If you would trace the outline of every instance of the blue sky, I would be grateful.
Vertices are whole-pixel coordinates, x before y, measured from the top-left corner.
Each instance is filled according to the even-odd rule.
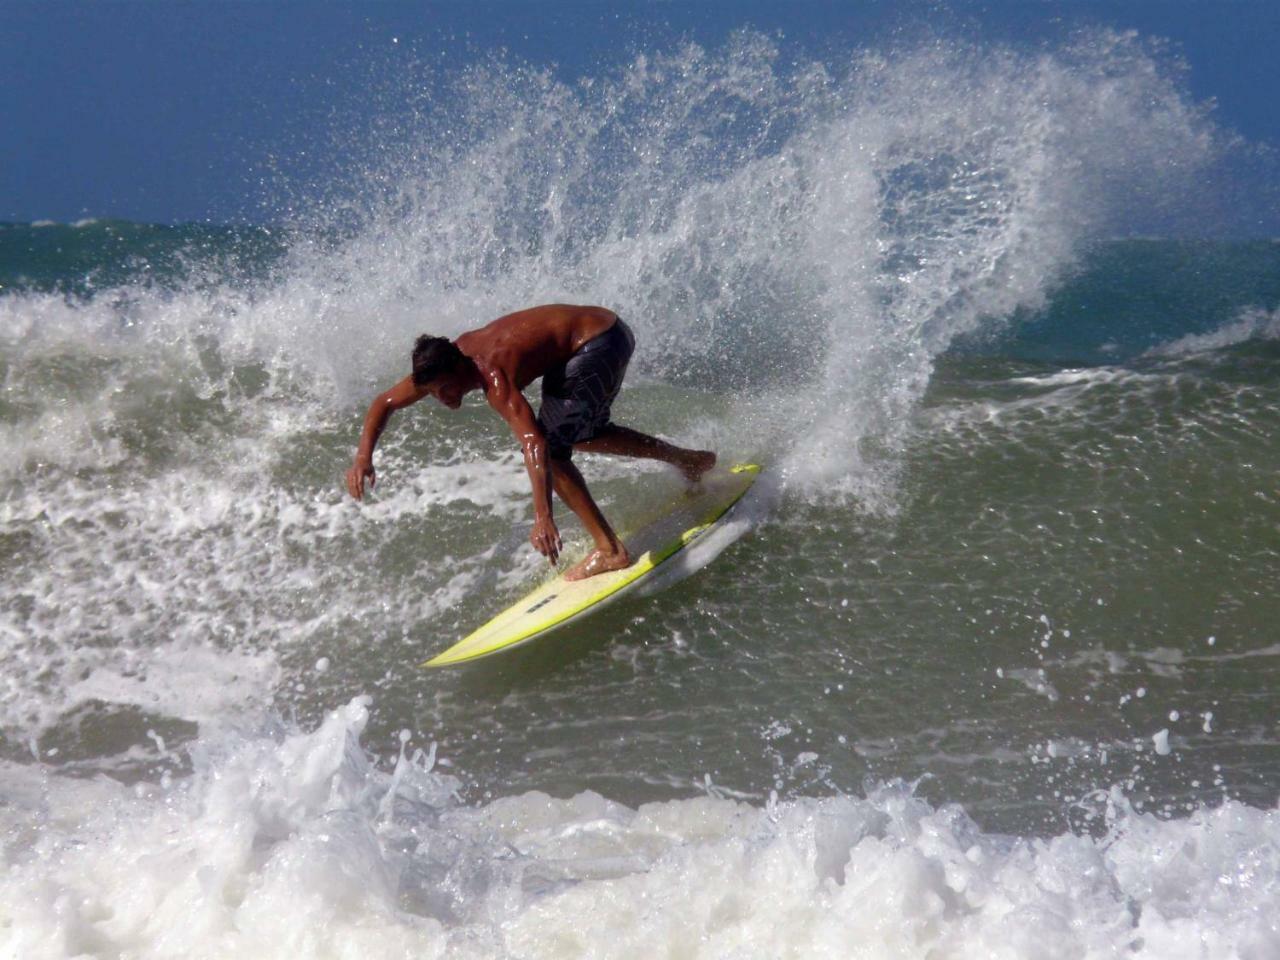
[[[1280,146],[1280,69],[1280,2],[1273,0],[1074,2],[901,3],[867,2],[705,2],[701,3],[511,2],[326,3],[322,2],[88,2],[0,0],[0,220],[117,217],[150,222],[256,219],[269,199],[262,184],[265,160],[276,155],[289,173],[316,161],[300,155],[334,104],[356,102],[370,76],[408,54],[444,64],[499,47],[531,63],[553,65],[567,78],[598,71],[636,51],[662,49],[685,37],[714,47],[736,28],[750,26],[781,37],[787,47],[817,57],[923,30],[1031,46],[1059,41],[1077,26],[1106,25],[1168,39],[1191,67],[1188,82],[1194,97],[1216,99],[1218,121],[1256,143]]]

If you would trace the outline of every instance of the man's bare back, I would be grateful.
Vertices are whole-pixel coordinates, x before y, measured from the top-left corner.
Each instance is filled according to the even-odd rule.
[[[553,368],[564,365],[585,344],[614,325],[618,314],[600,307],[552,304],[532,308],[502,316],[483,327],[463,334],[455,342],[460,351],[481,366],[499,369],[521,390]]]
[[[420,337],[414,347],[414,372],[375,399],[367,413],[358,450],[346,477],[349,493],[362,500],[365,480],[376,482],[371,455],[391,413],[429,396],[456,410],[466,394],[478,389],[519,440],[532,487],[535,519],[529,541],[554,564],[563,545],[552,512],[552,489],[575,512],[593,538],[596,549],[564,575],[572,580],[626,567],[631,561],[625,547],[604,517],[571,459],[574,450],[657,459],[673,464],[693,483],[715,464],[715,453],[684,449],[611,422],[609,418],[612,401],[620,387],[635,338],[616,313],[601,307],[549,304],[506,315],[451,342],[439,337]],[[543,378],[543,402],[536,417],[521,391],[539,377]]]

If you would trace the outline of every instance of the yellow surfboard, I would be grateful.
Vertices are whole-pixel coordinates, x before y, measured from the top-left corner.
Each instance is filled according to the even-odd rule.
[[[714,470],[660,516],[623,540],[635,561],[627,568],[572,582],[557,575],[444,652],[421,665],[427,667],[440,667],[462,663],[514,648],[597,611],[646,582],[655,580],[661,568],[722,521],[752,486],[761,468],[755,464],[738,464],[727,470]]]

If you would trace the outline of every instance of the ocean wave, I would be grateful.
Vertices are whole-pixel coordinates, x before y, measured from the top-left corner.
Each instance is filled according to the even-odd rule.
[[[364,157],[260,248],[235,235],[253,269],[225,271],[211,233],[108,223],[33,231],[97,244],[84,259],[2,265],[29,279],[0,295],[0,549],[1,955],[485,956],[826,955],[1265,956],[1274,946],[1276,811],[1261,721],[1225,704],[1261,702],[1267,674],[1244,669],[1225,693],[1191,668],[1138,654],[1222,636],[1218,651],[1265,666],[1270,618],[1272,396],[1261,372],[1221,383],[1174,362],[961,377],[953,402],[933,374],[959,335],[997,330],[1045,308],[1089,241],[1213,163],[1219,135],[1169,59],[1130,34],[1094,32],[1047,51],[941,40],[790,64],[771,40],[747,32],[720,50],[689,46],[631,57],[578,86],[500,59],[462,70],[403,125],[374,119]],[[407,348],[423,329],[451,336],[530,301],[604,301],[639,332],[635,368],[614,412],[639,428],[734,455],[765,454],[778,499],[759,536],[685,587],[551,650],[428,681],[406,667],[473,626],[546,567],[527,544],[528,485],[512,441],[479,404],[449,415],[425,403],[399,418],[380,446],[378,492],[356,506],[340,487],[369,397],[407,372]],[[611,518],[676,480],[585,460],[592,487]],[[405,723],[432,729],[467,769],[449,767],[382,738]],[[310,712],[374,689],[384,712],[354,700],[315,727],[258,724],[270,710]],[[890,778],[924,770],[946,783],[933,804]],[[1129,269],[1124,250],[1085,298],[1101,303]],[[1083,644],[1129,667],[1069,666]],[[970,818],[1008,814],[1020,836],[988,833]],[[877,779],[865,798],[828,795],[871,770]],[[1191,813],[1171,821],[1138,812],[1141,803]],[[416,92],[409,67],[389,95]],[[1134,809],[1109,789],[1134,784]],[[565,799],[525,791],[563,783]],[[106,240],[121,256],[101,272]]]
[[[842,796],[751,805],[714,795],[627,807],[590,792],[562,799],[539,793],[508,796],[475,807],[459,802],[457,779],[441,770],[434,751],[409,748],[410,732],[401,733],[394,763],[380,767],[358,740],[368,720],[369,699],[357,697],[308,733],[294,729],[196,744],[192,777],[130,790],[107,782],[87,783],[28,768],[6,767],[0,953],[26,957],[102,955],[213,957],[431,956],[452,957],[850,956],[1150,957],[1264,957],[1280,948],[1273,908],[1280,878],[1280,812],[1227,802],[1172,821],[1136,813],[1118,791],[1098,793],[1099,832],[1034,838],[983,833],[957,806],[931,807],[900,782],[874,786],[865,798]]]

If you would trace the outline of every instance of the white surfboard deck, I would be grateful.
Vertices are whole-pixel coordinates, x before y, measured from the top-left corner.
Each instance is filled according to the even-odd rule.
[[[761,468],[754,464],[738,464],[726,470],[713,470],[656,518],[623,540],[634,561],[629,567],[577,581],[567,581],[561,575],[549,580],[450,648],[421,665],[428,668],[460,664],[517,647],[600,610],[617,599],[651,582],[657,582],[662,568],[721,523],[752,486]]]

